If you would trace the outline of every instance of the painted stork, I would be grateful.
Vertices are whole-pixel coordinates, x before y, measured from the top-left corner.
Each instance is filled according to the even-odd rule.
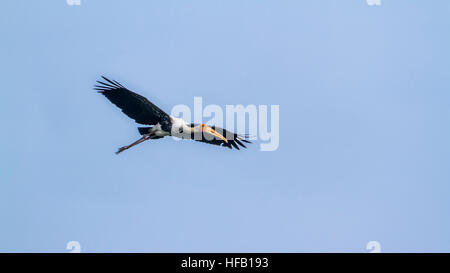
[[[142,136],[141,138],[129,145],[121,147],[116,153],[116,155],[138,144],[150,139],[158,139],[167,136],[174,136],[185,139],[191,139],[211,144],[231,148],[233,147],[239,150],[239,146],[246,148],[243,142],[250,143],[247,136],[243,136],[214,126],[209,126],[205,124],[190,124],[181,119],[169,115],[144,97],[129,90],[115,80],[111,80],[102,76],[105,82],[97,81],[99,85],[95,85],[94,89],[105,96],[106,98],[118,107],[129,117],[133,119],[139,124],[150,125],[152,127],[138,127],[138,131]]]

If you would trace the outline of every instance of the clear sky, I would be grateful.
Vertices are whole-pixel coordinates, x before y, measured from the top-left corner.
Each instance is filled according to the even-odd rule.
[[[0,170],[0,251],[66,252],[66,242],[79,241],[83,252],[212,252],[283,252],[366,251],[366,243],[373,240],[380,242],[382,251],[450,251],[450,35],[450,1],[382,0],[382,6],[368,6],[365,0],[323,0],[131,1],[81,0],[81,6],[68,6],[64,0],[44,1],[3,0],[0,11],[1,143]],[[236,151],[196,142],[179,142],[169,139],[149,141],[119,155],[114,155],[115,149],[138,139],[137,124],[91,88],[100,75],[106,75],[147,97],[168,112],[176,104],[193,105],[193,96],[202,96],[204,104],[280,105],[280,146],[276,152],[260,152],[258,141],[246,150]]]

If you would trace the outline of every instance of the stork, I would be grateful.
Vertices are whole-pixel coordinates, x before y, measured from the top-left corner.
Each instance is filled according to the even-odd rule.
[[[173,136],[184,139],[189,139],[220,146],[237,149],[241,146],[246,148],[245,143],[250,143],[247,136],[231,132],[219,127],[204,124],[186,123],[183,119],[171,116],[166,113],[157,106],[144,97],[127,89],[117,81],[102,76],[104,81],[97,81],[98,85],[93,88],[106,97],[106,98],[122,110],[126,115],[140,124],[151,126],[138,127],[138,131],[142,137],[136,141],[128,145],[122,147],[115,153],[118,154],[130,148],[147,140],[154,139],[159,139],[168,136]]]

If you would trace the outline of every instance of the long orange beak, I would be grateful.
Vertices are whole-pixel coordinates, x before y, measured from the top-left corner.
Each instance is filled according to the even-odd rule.
[[[210,127],[204,124],[202,124],[202,131],[205,132],[209,133],[214,136],[220,139],[221,139],[227,143],[228,143],[228,141],[224,136],[220,134]]]

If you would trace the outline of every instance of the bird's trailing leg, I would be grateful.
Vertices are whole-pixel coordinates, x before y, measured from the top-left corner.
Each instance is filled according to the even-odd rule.
[[[129,145],[121,147],[116,153],[117,154],[118,154],[136,145],[145,141],[154,137],[154,135],[148,134],[146,135],[145,135],[136,141]]]

